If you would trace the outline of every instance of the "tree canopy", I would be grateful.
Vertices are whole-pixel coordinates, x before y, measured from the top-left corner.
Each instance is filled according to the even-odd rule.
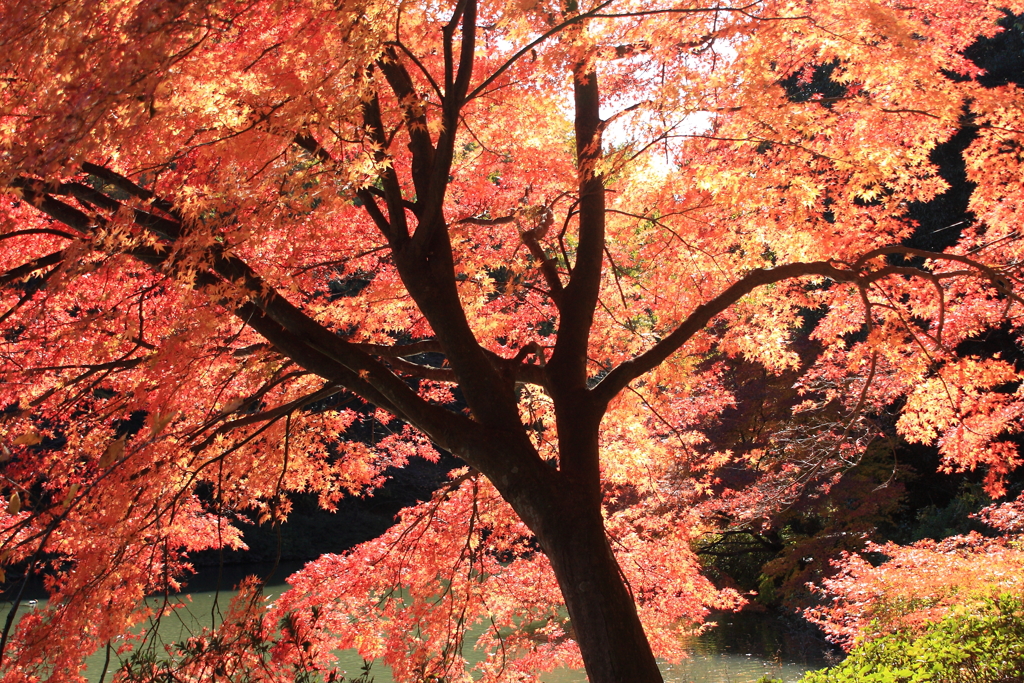
[[[1015,84],[989,84],[963,51],[980,37],[995,36],[1004,10],[1024,12],[1020,2],[771,0],[734,5],[687,0],[322,2],[318,0],[53,2],[2,0],[0,13],[0,327],[3,565],[46,576],[49,606],[2,630],[4,681],[76,680],[84,656],[112,642],[126,658],[149,644],[131,628],[166,611],[140,602],[147,593],[174,590],[187,574],[189,552],[242,545],[237,522],[286,519],[294,492],[314,493],[325,508],[381,485],[385,470],[445,450],[466,462],[431,500],[403,511],[393,531],[342,556],[324,556],[293,577],[294,589],[268,609],[249,584],[223,626],[156,660],[137,659],[119,675],[143,681],[171,668],[178,680],[287,680],[328,669],[339,645],[388,660],[399,680],[468,680],[462,655],[466,628],[475,625],[486,656],[475,673],[485,681],[522,680],[560,663],[584,664],[592,682],[661,681],[654,657],[682,657],[678,635],[697,629],[710,608],[736,606],[742,598],[704,579],[690,543],[720,517],[755,524],[813,485],[827,485],[865,451],[878,430],[870,416],[898,411],[897,431],[910,441],[938,444],[946,469],[985,469],[987,490],[998,496],[1020,459],[1012,440],[1022,416],[1021,371],[1005,358],[969,355],[963,343],[991,327],[1019,332],[1024,94]],[[798,374],[802,401],[756,448],[733,451],[708,436],[736,398],[721,379],[733,357]],[[967,120],[978,130],[964,155],[972,215],[941,253],[906,246],[917,230],[908,208],[948,189],[929,155]],[[369,442],[347,437],[369,420],[381,428]],[[744,471],[743,486],[723,476]]]

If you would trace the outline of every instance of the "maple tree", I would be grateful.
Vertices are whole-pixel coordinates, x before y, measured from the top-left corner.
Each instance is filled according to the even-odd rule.
[[[702,577],[690,542],[707,527],[707,510],[755,521],[854,463],[873,436],[866,413],[902,402],[899,430],[907,439],[937,443],[948,469],[985,468],[994,495],[1020,460],[1010,440],[1021,419],[1020,373],[1006,360],[958,355],[958,344],[990,327],[1017,324],[1022,186],[1022,92],[1011,84],[986,89],[963,50],[979,36],[994,36],[1002,10],[984,2],[759,2],[734,6],[673,0],[384,2],[155,2],[59,3],[6,0],[0,6],[0,159],[6,196],[0,245],[3,485],[8,504],[0,519],[3,563],[46,573],[50,604],[14,625],[12,609],[1,639],[4,681],[75,680],[85,654],[113,643],[126,658],[146,644],[131,628],[166,611],[140,602],[146,593],[177,588],[192,550],[242,545],[234,520],[280,521],[289,514],[289,492],[314,492],[325,507],[381,484],[384,470],[445,449],[467,463],[431,500],[403,511],[393,531],[342,556],[325,556],[292,577],[293,589],[268,609],[246,588],[222,627],[176,649],[169,664],[136,658],[119,675],[135,681],[170,665],[180,680],[281,680],[331,668],[333,648],[347,645],[391,663],[399,680],[465,679],[465,628],[478,627],[482,680],[517,680],[562,663],[585,665],[591,681],[661,681],[655,656],[682,657],[678,635],[697,628],[708,610],[741,602]],[[790,342],[802,327],[821,349],[802,374],[799,413],[757,448],[736,455],[705,436],[734,398],[721,381],[724,359],[741,355],[775,373],[801,366]],[[941,254],[902,246],[915,229],[906,208],[946,190],[928,154],[956,131],[966,111],[979,129],[965,156],[975,221]],[[823,63],[839,95],[792,97],[782,82],[807,83]],[[722,467],[744,467],[758,475],[752,485],[733,491],[715,475]],[[388,434],[369,443],[342,438],[369,414]]]
[[[985,508],[976,516],[1002,534],[994,537],[986,537],[974,531],[936,541],[929,539],[904,546],[889,542],[883,545],[869,545],[868,549],[885,559],[875,567],[859,554],[849,554],[836,563],[842,568],[837,576],[825,580],[819,590],[831,596],[824,606],[808,610],[808,617],[822,626],[831,639],[848,649],[857,643],[900,632],[913,632],[948,615],[952,606],[968,608],[1003,594],[1019,595],[1024,559],[1021,543],[1024,526],[1024,495],[1014,501]]]

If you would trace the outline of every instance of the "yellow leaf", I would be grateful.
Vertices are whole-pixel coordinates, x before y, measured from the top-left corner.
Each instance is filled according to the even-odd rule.
[[[107,468],[120,458],[123,453],[126,437],[122,436],[109,444],[100,459],[99,464],[99,468]]]
[[[5,462],[9,460],[13,457],[11,452],[5,445],[0,452],[0,463]]]
[[[154,414],[151,424],[150,438],[154,438],[162,432],[173,419],[176,414],[172,411],[165,414],[157,412],[159,413]]]
[[[65,509],[69,508],[75,497],[80,488],[80,483],[73,483],[70,488],[67,495],[64,500],[62,505]]]
[[[20,496],[18,492],[14,492],[11,496],[7,508],[7,512],[10,514],[16,514],[20,511],[21,503]]]
[[[30,446],[39,444],[42,440],[37,431],[33,429],[30,429],[14,440],[14,445],[25,445]]]
[[[225,405],[223,411],[224,415],[230,414],[236,411],[245,403],[245,399],[240,398],[236,398]]]

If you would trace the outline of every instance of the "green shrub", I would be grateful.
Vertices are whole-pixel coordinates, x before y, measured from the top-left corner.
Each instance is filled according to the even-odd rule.
[[[926,626],[923,631],[907,631],[886,635],[858,645],[840,666],[807,673],[800,683],[1024,683],[1024,601],[1018,596],[1004,594],[968,608],[956,608],[942,620]]]

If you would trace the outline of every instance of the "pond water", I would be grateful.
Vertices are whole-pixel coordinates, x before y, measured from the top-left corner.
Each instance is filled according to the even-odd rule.
[[[717,618],[718,625],[688,643],[690,658],[678,664],[663,663],[662,670],[668,683],[752,683],[765,675],[791,683],[798,680],[806,671],[828,665],[824,643],[796,628],[787,627],[778,619],[756,614],[724,614]],[[216,590],[216,585],[235,586],[246,574],[268,572],[270,568],[248,567],[225,567],[218,578],[216,570],[200,574],[191,581],[186,607],[175,611],[172,616],[161,621],[159,632],[165,642],[185,639],[198,627],[211,625],[219,608],[224,610],[233,596],[232,591]],[[298,569],[300,565],[284,564],[275,570],[263,592],[272,600],[288,588],[283,578]],[[559,669],[540,676],[545,683],[584,683],[588,680],[582,670]],[[339,652],[340,666],[352,678],[360,673],[363,662],[355,651]],[[103,675],[105,656],[102,650],[88,660],[85,674],[91,683],[99,683]],[[375,663],[370,672],[376,683],[393,683],[389,670],[383,664]],[[113,656],[107,667],[109,671],[105,680],[109,682],[118,663]],[[32,608],[27,602],[19,607],[19,614],[28,613]]]

